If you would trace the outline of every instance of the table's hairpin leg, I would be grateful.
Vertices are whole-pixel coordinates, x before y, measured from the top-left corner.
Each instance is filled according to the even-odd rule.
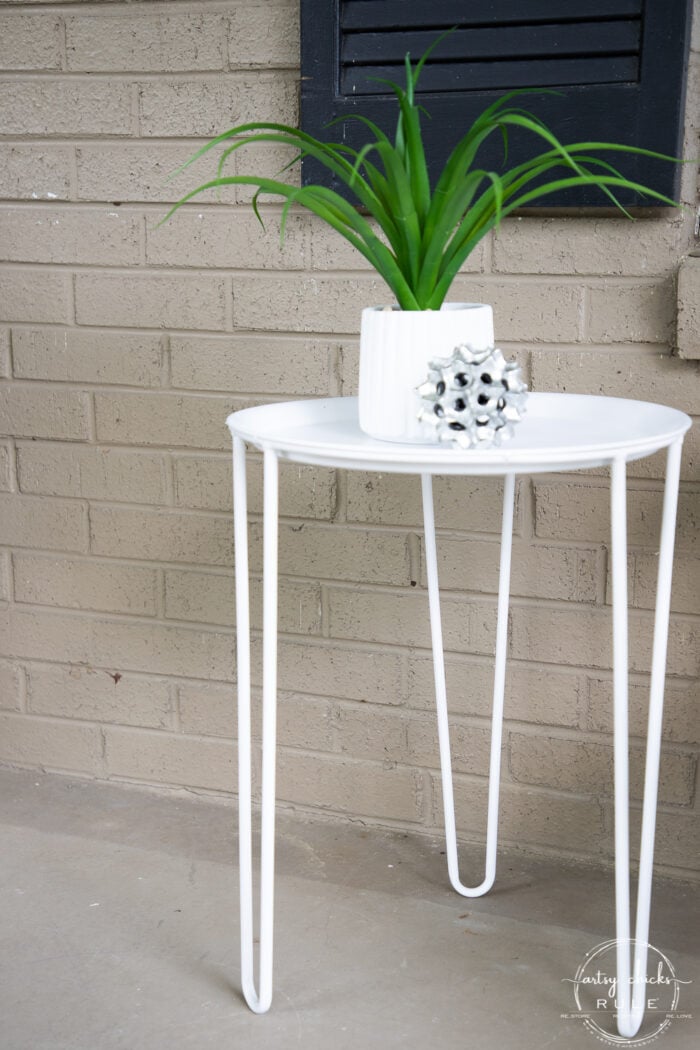
[[[251,701],[249,579],[247,525],[247,488],[244,441],[233,437],[233,495],[235,552],[238,722],[239,852],[241,964],[242,991],[251,1010],[260,1014],[268,1011],[272,998],[275,778],[277,638],[278,506],[278,466],[276,454],[268,449],[264,454],[264,542],[263,623],[263,694],[260,888],[259,993],[255,990],[253,941],[254,935],[252,860],[251,737]]]
[[[644,792],[633,962],[631,967],[629,864],[628,723],[628,636],[626,488],[626,468],[624,459],[613,460],[611,472],[614,700],[615,831],[615,869],[618,1032],[631,1039],[638,1031],[644,1017],[650,908],[666,660],[669,622],[672,570],[682,444],[682,438],[668,448],[658,571],[647,739]]]
[[[460,881],[457,845],[443,643],[441,621],[432,486],[431,476],[425,473],[421,476],[422,484],[425,545],[433,657],[447,857],[449,878],[454,889],[463,896],[474,897],[485,894],[493,885],[496,869],[502,731],[508,622],[509,591],[515,482],[515,475],[505,475],[502,523],[495,662],[489,779],[485,878],[475,887],[467,887]]]

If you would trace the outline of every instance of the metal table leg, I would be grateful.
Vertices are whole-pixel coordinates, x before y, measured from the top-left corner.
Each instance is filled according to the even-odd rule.
[[[241,977],[243,994],[251,1010],[261,1014],[269,1010],[272,995],[274,876],[277,631],[278,523],[278,463],[276,453],[267,449],[264,454],[264,570],[263,593],[263,695],[260,896],[259,995],[255,989],[253,939],[254,935],[252,858],[250,621],[245,446],[242,439],[233,437],[233,496],[235,553],[238,721],[239,856],[241,947]]]
[[[485,877],[479,885],[470,888],[460,881],[458,859],[444,659],[439,593],[432,485],[431,475],[425,474],[421,476],[429,601],[441,770],[444,817],[449,878],[454,889],[463,896],[476,897],[485,894],[492,886],[495,878],[497,842],[502,732],[508,623],[508,610],[515,483],[515,475],[505,475],[501,538],[500,565],[490,759]]]
[[[615,828],[615,880],[618,996],[618,1032],[630,1038],[639,1030],[644,1016],[648,943],[665,672],[669,623],[672,569],[682,444],[681,439],[668,448],[658,573],[651,678],[635,934],[633,946],[630,937],[628,744],[628,611],[627,586],[626,464],[623,459],[614,459],[611,469],[614,701]]]

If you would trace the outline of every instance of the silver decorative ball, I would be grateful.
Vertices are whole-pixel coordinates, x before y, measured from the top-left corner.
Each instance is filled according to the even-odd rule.
[[[430,363],[428,377],[417,389],[421,402],[417,418],[434,429],[436,441],[455,442],[463,448],[482,448],[499,446],[503,440],[512,436],[514,423],[518,422],[525,410],[527,387],[522,381],[520,367],[514,362],[506,361],[500,349],[493,347],[475,351],[468,343],[457,346],[450,357],[433,359]]]

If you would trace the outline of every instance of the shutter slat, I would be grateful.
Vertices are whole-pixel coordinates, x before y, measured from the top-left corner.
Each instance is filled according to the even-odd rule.
[[[637,56],[610,56],[603,58],[586,57],[535,61],[516,61],[443,63],[425,66],[421,76],[421,88],[424,93],[438,92],[442,93],[528,87],[548,87],[611,83],[634,83],[638,79],[639,63]],[[356,97],[363,95],[387,95],[387,85],[375,82],[370,78],[396,79],[397,66],[378,66],[348,67],[341,75],[341,90],[344,95]]]
[[[367,142],[367,129],[361,122],[341,118],[361,114],[377,123],[390,136],[396,129],[396,103],[386,86],[373,85],[367,79],[374,74],[403,83],[403,69],[398,68],[407,50],[415,60],[442,30],[457,26],[455,33],[444,38],[423,69],[419,89],[430,117],[422,123],[430,180],[434,184],[451,150],[474,120],[508,89],[532,88],[523,104],[564,142],[589,141],[620,142],[679,157],[683,148],[683,116],[693,0],[374,0],[300,0],[302,36],[302,129],[323,139],[339,139],[358,150]],[[629,177],[673,198],[678,193],[680,167],[643,156],[617,153],[608,158]],[[589,207],[607,203],[599,191],[583,186],[545,199],[544,206]],[[302,184],[330,185],[351,199],[352,195],[311,156],[302,158]],[[489,136],[479,149],[478,166],[487,170],[501,170],[504,160],[500,136]],[[532,135],[515,129],[509,137],[507,166],[532,158]],[[654,201],[630,192],[619,196],[628,205],[654,206]]]
[[[458,30],[445,40],[440,47],[439,64],[451,59],[465,59],[494,58],[500,60],[512,58],[536,58],[547,56],[638,54],[640,42],[640,23],[636,20],[599,23],[561,24]],[[381,64],[393,62],[402,63],[407,50],[415,57],[420,56],[435,39],[435,33],[431,29],[390,34],[378,32],[343,34],[341,54],[341,65],[358,64]]]
[[[553,8],[556,8],[556,20],[578,22],[582,21],[630,17],[640,17],[643,5],[642,0],[566,0],[556,5],[549,0],[492,0],[487,4],[466,2],[462,0],[433,0],[421,6],[420,19],[412,24],[410,6],[405,0],[346,0],[341,5],[341,26],[344,31],[374,29],[404,30],[419,25],[430,26],[433,30],[454,26],[487,25],[553,21]]]

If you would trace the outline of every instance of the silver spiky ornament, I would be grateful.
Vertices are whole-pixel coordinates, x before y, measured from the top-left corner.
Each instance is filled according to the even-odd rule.
[[[500,349],[493,347],[475,351],[468,343],[457,346],[450,357],[433,359],[429,365],[430,370],[426,381],[417,388],[421,401],[418,419],[434,428],[436,441],[455,442],[463,448],[481,448],[497,446],[504,440],[512,436],[514,423],[518,422],[525,410],[527,387],[522,381],[520,367],[514,362],[506,361]]]

